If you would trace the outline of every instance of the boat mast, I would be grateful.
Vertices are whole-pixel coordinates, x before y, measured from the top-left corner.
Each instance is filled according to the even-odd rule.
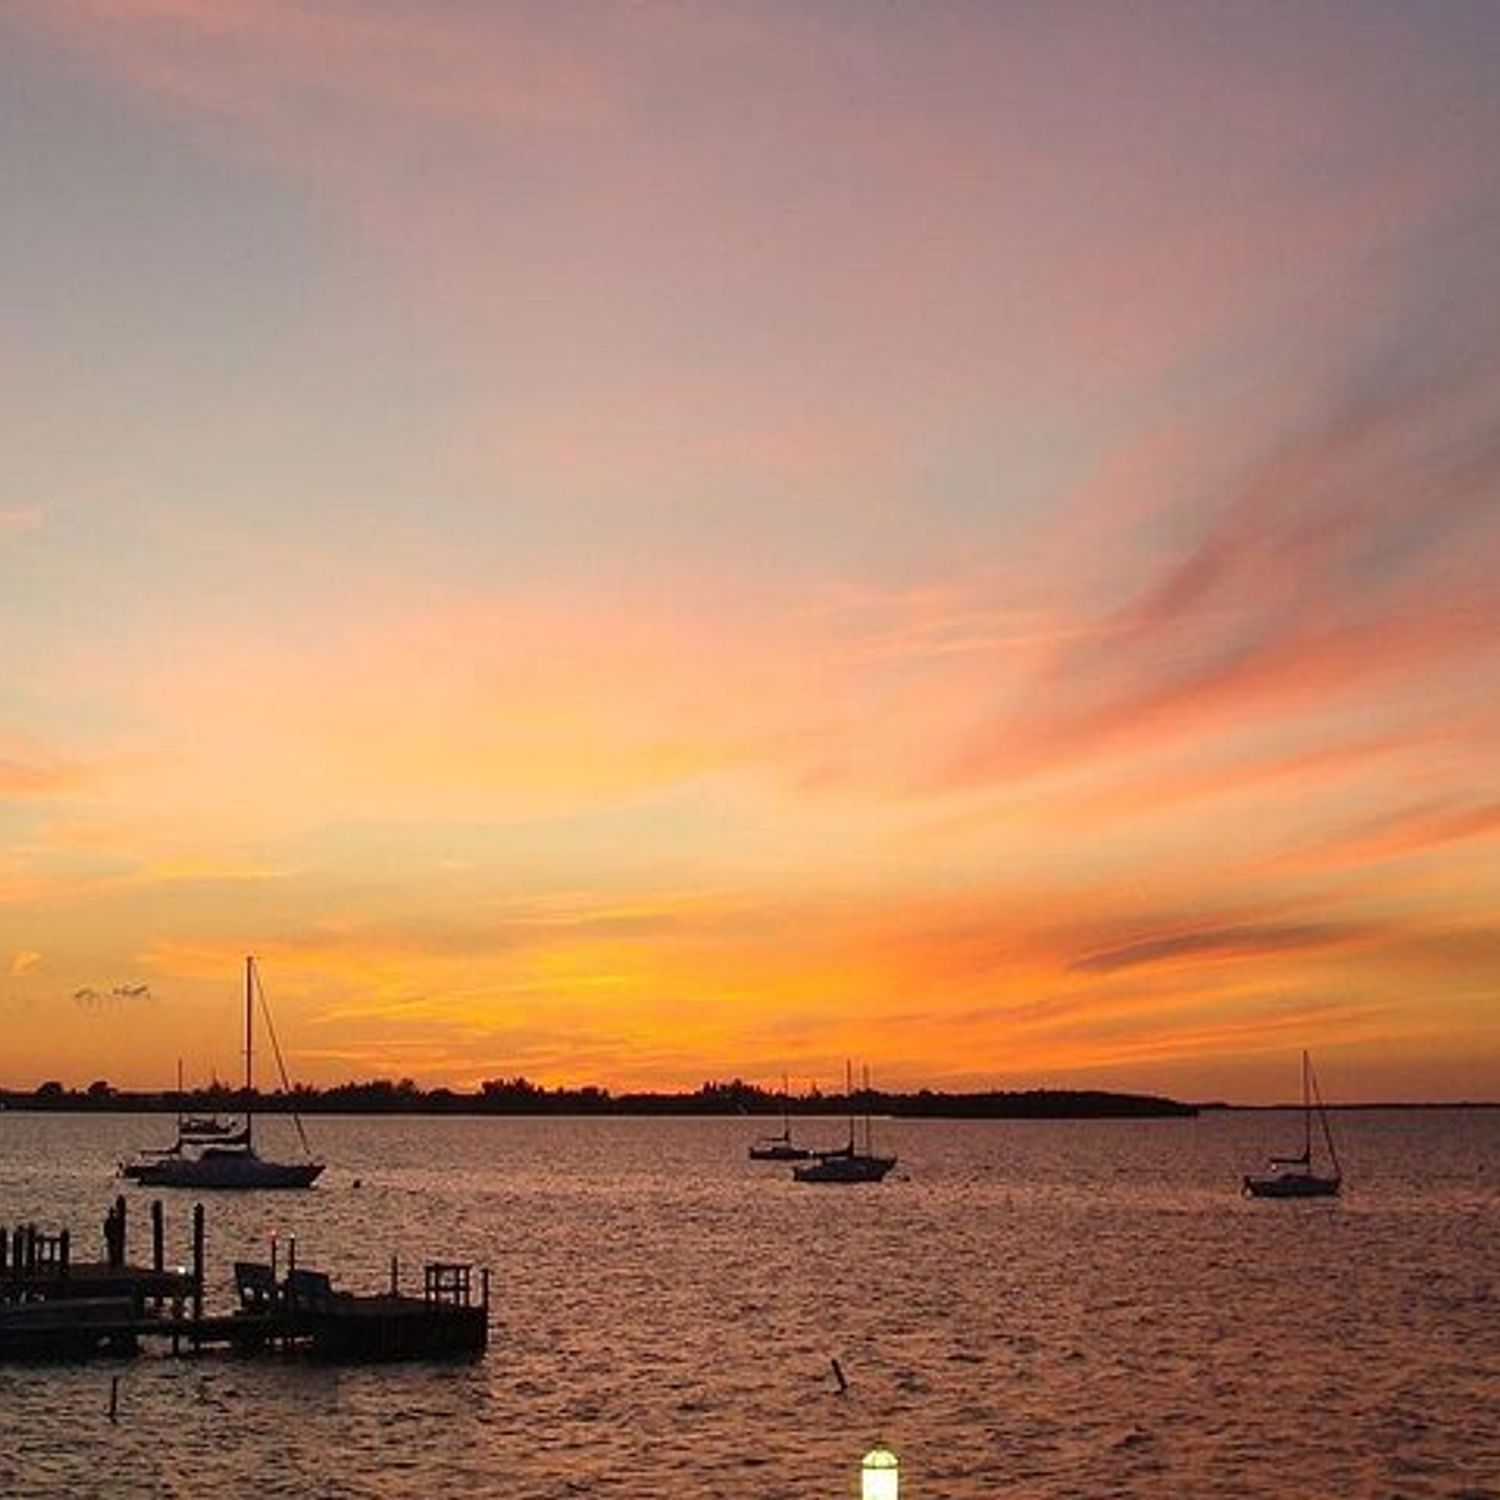
[[[245,962],[245,1041],[244,1045],[245,1067],[245,1080],[244,1085],[246,1097],[245,1126],[246,1143],[250,1142],[252,1117],[251,1104],[253,1084],[253,1018],[254,956],[247,956]]]
[[[1311,1167],[1312,1127],[1312,1092],[1310,1054],[1304,1049],[1302,1055],[1302,1075],[1304,1110],[1304,1142],[1303,1161],[1306,1166]]]

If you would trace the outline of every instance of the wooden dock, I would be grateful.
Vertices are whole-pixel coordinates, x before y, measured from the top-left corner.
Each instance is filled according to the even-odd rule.
[[[193,1265],[169,1270],[163,1263],[163,1221],[160,1201],[152,1204],[153,1260],[149,1267],[127,1261],[124,1200],[119,1198],[106,1221],[104,1262],[74,1262],[68,1231],[50,1235],[28,1224],[0,1237],[0,1361],[70,1361],[99,1356],[130,1356],[153,1344],[173,1355],[219,1349],[244,1354],[279,1353],[358,1362],[482,1355],[488,1344],[489,1273],[464,1263],[430,1262],[424,1266],[421,1296],[401,1293],[399,1265],[392,1260],[388,1287],[375,1294],[356,1294],[335,1288],[328,1274],[289,1262],[284,1269],[273,1262],[240,1261],[234,1264],[234,1304],[207,1310],[204,1299],[205,1230],[203,1205],[194,1206]]]

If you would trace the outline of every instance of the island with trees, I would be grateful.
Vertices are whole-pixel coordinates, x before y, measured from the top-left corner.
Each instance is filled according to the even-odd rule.
[[[706,1082],[695,1090],[683,1092],[628,1091],[616,1093],[597,1085],[548,1087],[520,1076],[485,1080],[475,1089],[423,1088],[410,1078],[349,1082],[324,1088],[299,1085],[288,1091],[248,1091],[218,1082],[181,1092],[120,1090],[101,1078],[78,1090],[52,1079],[31,1090],[0,1090],[0,1106],[13,1110],[90,1112],[239,1111],[315,1114],[542,1115],[724,1115],[771,1116],[783,1111],[782,1093],[739,1079]],[[852,1096],[812,1090],[789,1101],[795,1115],[840,1115],[850,1111],[911,1118],[1014,1119],[1063,1119],[1187,1117],[1198,1113],[1198,1106],[1158,1096],[1091,1090],[1051,1090],[948,1092],[924,1088],[913,1093],[857,1088]]]

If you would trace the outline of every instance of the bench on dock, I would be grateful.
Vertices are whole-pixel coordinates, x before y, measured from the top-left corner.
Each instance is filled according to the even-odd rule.
[[[284,1289],[287,1305],[294,1312],[322,1314],[335,1311],[355,1300],[352,1294],[334,1290],[328,1273],[299,1268],[289,1272],[285,1280]]]
[[[263,1313],[271,1311],[278,1303],[279,1291],[274,1270],[269,1264],[258,1262],[236,1261],[234,1265],[234,1279],[241,1310],[250,1313]]]
[[[308,1268],[293,1268],[279,1282],[272,1267],[264,1262],[235,1261],[234,1266],[235,1285],[241,1313],[266,1314],[279,1311],[308,1314],[324,1313],[335,1310],[351,1301],[352,1294],[334,1289],[328,1273]]]

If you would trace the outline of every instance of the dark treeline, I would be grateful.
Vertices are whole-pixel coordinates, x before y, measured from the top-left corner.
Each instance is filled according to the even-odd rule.
[[[1198,1106],[1157,1096],[1116,1093],[1093,1090],[1036,1090],[1010,1092],[939,1093],[924,1089],[913,1095],[891,1096],[889,1113],[909,1117],[1049,1119],[1078,1118],[1186,1117],[1198,1115]]]
[[[117,1090],[103,1079],[79,1091],[52,1080],[29,1092],[0,1091],[0,1104],[15,1110],[158,1112],[179,1110],[186,1113],[257,1111],[320,1114],[601,1115],[775,1115],[783,1109],[782,1095],[743,1081],[707,1082],[694,1092],[611,1092],[595,1085],[550,1088],[519,1078],[485,1080],[478,1090],[422,1089],[411,1079],[350,1082],[323,1089],[300,1085],[289,1092],[260,1093],[218,1084],[181,1093]],[[850,1110],[903,1117],[955,1118],[1119,1118],[1196,1115],[1198,1107],[1159,1097],[1092,1091],[1042,1090],[1015,1092],[942,1093],[924,1089],[912,1095],[860,1089],[854,1095],[813,1093],[791,1100],[791,1110],[798,1115],[840,1115]]]

